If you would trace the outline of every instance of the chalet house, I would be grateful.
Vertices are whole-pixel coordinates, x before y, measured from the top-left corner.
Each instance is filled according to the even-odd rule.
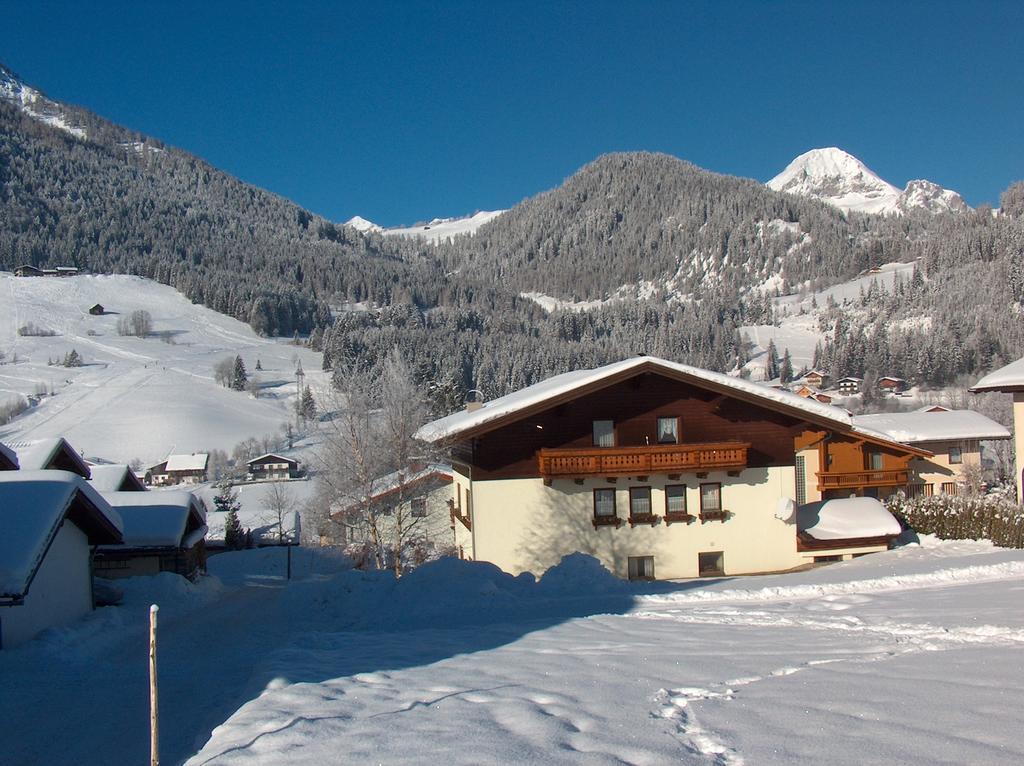
[[[12,449],[1,443],[0,444],[0,471],[19,470],[19,465],[16,453]]]
[[[286,479],[296,477],[299,473],[299,461],[272,453],[269,453],[247,461],[247,469],[249,477],[253,479]]]
[[[906,380],[897,377],[883,376],[878,379],[876,384],[879,390],[884,392],[899,393],[906,391],[909,386]]]
[[[144,484],[127,465],[105,464],[90,464],[91,477],[90,481],[93,487],[101,492],[117,492],[121,491],[132,492],[148,491]]]
[[[15,268],[14,273],[16,277],[24,277],[43,276],[43,272],[40,268],[30,265],[22,265]]]
[[[459,522],[468,528],[468,520],[455,511],[452,488],[453,474],[451,466],[436,464],[420,464],[401,472],[395,472],[375,479],[367,500],[380,512],[382,526],[386,533],[396,517],[401,517],[403,525],[411,530],[408,540],[440,549],[453,547],[455,541],[454,525]],[[352,516],[354,504],[331,513],[333,527],[323,531],[324,542],[337,543],[362,539],[369,531],[345,524],[344,520]]]
[[[142,575],[151,575],[167,571],[193,579],[205,566],[204,538],[207,530],[204,509],[201,503],[190,491],[170,491],[145,492],[106,492],[101,496],[120,516],[123,522],[123,545],[99,546],[95,556],[96,574],[106,578],[117,578]]]
[[[1024,481],[1024,433],[1024,357],[990,373],[982,378],[969,390],[973,393],[988,392],[1000,392],[1012,394],[1013,400],[1014,434],[1014,443],[1016,459],[1015,476],[1018,503],[1024,495],[1021,488]]]
[[[844,410],[734,377],[650,357],[637,357],[594,369],[566,373],[479,406],[426,424],[416,438],[452,449],[452,496],[456,542],[467,557],[491,562],[512,573],[541,572],[575,550],[591,554],[619,576],[672,578],[787,570],[818,559],[828,560],[886,549],[892,530],[891,516],[862,512],[864,507],[884,510],[878,502],[832,508],[830,515],[854,515],[842,527],[859,531],[841,538],[825,534],[813,550],[800,542],[801,530],[814,538],[816,525],[800,527],[796,510],[811,503],[850,497],[884,497],[907,484],[909,461],[931,453],[857,427]]]
[[[818,370],[811,370],[802,376],[801,381],[812,388],[819,389],[824,387],[828,380],[828,375],[825,373]]]
[[[829,395],[812,388],[806,385],[799,385],[794,391],[796,395],[806,398],[812,398],[824,404],[832,404],[832,397]]]
[[[841,395],[848,396],[860,393],[863,385],[863,379],[858,377],[850,376],[839,379],[836,383],[836,387]]]
[[[197,484],[207,481],[207,470],[209,455],[205,453],[193,453],[189,455],[171,455],[164,461],[149,468],[146,473],[148,479],[147,483],[153,486],[168,486],[182,484]]]
[[[91,306],[88,311],[90,315],[94,315],[98,316],[100,315],[104,315],[105,311],[104,307],[98,303]]]
[[[980,467],[982,455],[981,440],[1006,440],[1010,438],[1009,430],[978,412],[967,410],[954,411],[939,407],[911,412],[862,415],[854,417],[855,424],[863,428],[884,433],[891,439],[928,450],[932,455],[915,457],[910,463],[907,490],[908,497],[929,496],[939,493],[956,495],[962,493],[965,482],[965,468]]]
[[[0,648],[10,648],[25,642],[44,629],[69,624],[91,611],[93,607],[91,549],[96,546],[118,544],[122,538],[122,525],[118,515],[83,478],[73,473],[54,470],[0,471],[0,524],[4,530],[0,543]]]
[[[74,473],[86,479],[90,478],[91,473],[87,462],[61,437],[28,441],[10,442],[9,446],[17,453],[17,460],[22,470],[60,470]]]

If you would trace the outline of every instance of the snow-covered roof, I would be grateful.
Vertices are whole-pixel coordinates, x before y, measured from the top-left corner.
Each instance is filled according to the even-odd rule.
[[[158,547],[179,547],[187,534],[205,525],[201,505],[193,494],[186,491],[175,490],[171,491],[127,492],[103,492],[103,498],[120,513],[123,520],[124,545],[133,548]]]
[[[940,410],[860,415],[853,418],[855,425],[884,433],[893,440],[908,444],[981,439],[1008,439],[1012,435],[1005,427],[978,412],[967,410]]]
[[[19,463],[18,458],[14,450],[1,443],[0,444],[0,463],[9,465],[16,469],[19,468]]]
[[[1024,357],[990,373],[981,378],[970,390],[974,392],[991,391],[1024,391]]]
[[[378,478],[373,482],[370,499],[375,499],[435,475],[452,479],[452,469],[450,465],[444,464],[429,464],[415,470],[397,471]]]
[[[92,465],[90,482],[96,489],[102,492],[113,492],[120,491],[126,480],[133,484],[139,484],[138,479],[128,466],[115,464],[109,465]]]
[[[188,455],[169,455],[166,462],[166,471],[180,471],[205,470],[207,466],[209,457],[207,453],[195,453]]]
[[[739,395],[754,398],[769,406],[788,410],[799,416],[808,417],[842,427],[851,428],[853,424],[849,415],[842,409],[785,391],[768,387],[739,378],[649,356],[639,356],[592,369],[571,371],[550,378],[484,404],[478,409],[471,411],[460,411],[425,425],[417,431],[416,438],[429,442],[438,442],[474,430],[549,401],[568,396],[578,389],[605,381],[614,382],[621,377],[629,377],[629,373],[647,368],[691,381],[699,386],[709,384],[714,388],[729,390]]]
[[[122,519],[82,477],[70,472],[54,470],[21,470],[16,472],[0,472],[0,526],[4,530],[0,537],[0,596],[20,597],[25,594],[53,538],[77,498],[84,498],[82,505],[89,513],[74,520],[79,526],[83,526],[91,544],[112,543],[118,540],[123,529]]]
[[[880,537],[890,535],[898,535],[901,531],[900,524],[877,499],[866,497],[852,497],[816,502],[801,506],[797,510],[797,520],[798,530],[805,533],[818,540],[833,540]]]
[[[289,458],[285,456],[275,453],[267,453],[265,454],[247,461],[247,464],[252,464],[269,458],[273,458],[279,462],[283,461],[297,464],[299,461],[293,458]]]
[[[237,511],[238,520],[242,529],[251,531],[255,544],[276,544],[280,542],[277,511],[269,509],[261,509],[256,511],[242,510]],[[216,545],[224,543],[224,531],[227,512],[210,512],[207,517],[207,543]],[[300,540],[300,519],[298,511],[286,511],[281,518],[284,541],[295,544]]]
[[[53,462],[62,451],[74,465],[78,468],[81,475],[86,476],[90,474],[89,468],[85,462],[63,438],[57,437],[35,440],[10,442],[8,446],[16,452],[19,465],[22,470],[40,470],[52,467]]]

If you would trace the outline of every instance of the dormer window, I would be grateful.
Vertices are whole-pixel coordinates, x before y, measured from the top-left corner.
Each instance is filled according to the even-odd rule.
[[[679,430],[678,425],[679,419],[676,417],[659,417],[657,420],[657,442],[660,444],[677,444],[679,441]]]
[[[593,428],[593,445],[599,447],[611,447],[615,446],[615,441],[614,420],[595,420],[592,422]]]
[[[951,446],[949,449],[949,464],[962,464],[962,451],[960,446]]]

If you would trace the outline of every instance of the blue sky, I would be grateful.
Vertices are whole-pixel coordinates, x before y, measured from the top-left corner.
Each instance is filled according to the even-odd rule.
[[[1012,181],[1024,178],[1024,68],[1020,40],[1024,27],[1024,3],[862,2],[837,5],[818,2],[437,2],[150,2],[54,3],[25,1],[0,4],[0,61],[52,97],[88,107],[107,118],[179,146],[231,173],[340,222],[358,213],[385,226],[508,206],[555,185],[604,151],[662,150],[714,171],[767,180],[807,148],[836,145],[852,153],[893,184],[924,177],[961,192],[969,203],[993,202]]]

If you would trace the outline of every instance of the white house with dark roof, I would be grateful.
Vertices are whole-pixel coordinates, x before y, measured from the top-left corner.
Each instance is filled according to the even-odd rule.
[[[907,492],[908,496],[928,496],[939,493],[959,494],[963,488],[966,468],[982,466],[982,441],[1008,440],[1012,436],[1005,427],[978,412],[967,410],[953,410],[933,406],[911,412],[871,414],[855,416],[853,423],[886,434],[895,441],[921,447],[933,454],[929,456],[918,456],[911,461]]]
[[[999,392],[1012,394],[1013,400],[1014,430],[1014,443],[1016,459],[1015,476],[1018,503],[1023,498],[1022,485],[1024,481],[1024,357],[990,373],[983,377],[969,390],[974,393],[989,392]]]
[[[28,640],[44,629],[69,624],[93,609],[91,549],[99,545],[116,545],[122,541],[122,519],[83,478],[73,473],[57,470],[20,470],[0,472],[0,584],[0,648],[11,648]]]
[[[155,486],[165,486],[181,484],[196,484],[206,482],[208,477],[207,472],[209,457],[208,453],[194,453],[188,454],[171,455],[164,461],[149,468],[146,473],[149,478],[148,483]]]
[[[299,461],[291,458],[273,453],[268,453],[247,461],[247,473],[253,479],[287,479],[297,476],[299,471]]]
[[[180,490],[141,492],[132,491],[106,492],[101,496],[121,517],[123,524],[123,543],[115,546],[101,546],[97,549],[95,559],[97,575],[109,578],[156,574],[167,570],[192,579],[205,565],[204,539],[207,530],[204,509],[201,502],[191,492]]]
[[[453,476],[451,500],[457,546],[466,557],[489,561],[510,572],[541,572],[575,550],[590,553],[619,576],[671,578],[787,570],[815,560],[832,560],[886,549],[894,526],[877,500],[906,486],[910,459],[931,454],[927,450],[898,443],[882,432],[855,423],[845,410],[735,377],[651,357],[636,357],[594,369],[569,372],[424,425],[416,438],[451,450]],[[867,501],[842,510],[849,537],[814,537],[815,525],[801,529],[797,508],[853,495]]]

